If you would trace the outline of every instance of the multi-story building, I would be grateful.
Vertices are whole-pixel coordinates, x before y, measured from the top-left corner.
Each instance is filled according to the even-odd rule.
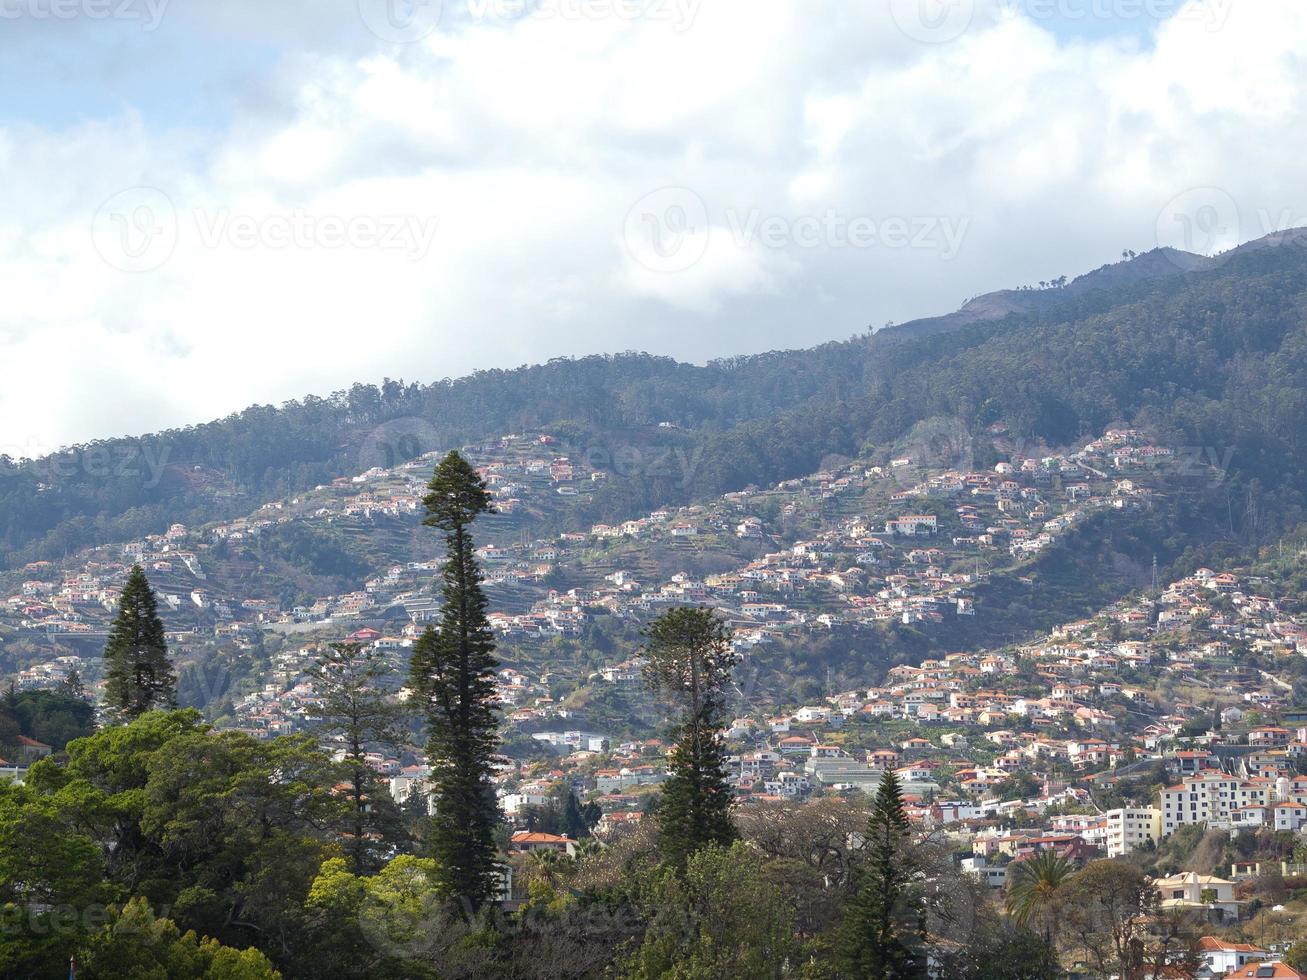
[[[1238,793],[1240,782],[1237,778],[1216,770],[1205,770],[1196,775],[1184,778],[1180,784],[1167,787],[1160,792],[1163,835],[1169,835],[1180,825],[1190,823],[1204,823],[1213,828],[1228,828],[1231,810],[1240,804]]]
[[[1108,858],[1116,858],[1135,850],[1150,841],[1155,844],[1162,838],[1163,820],[1163,811],[1155,808],[1145,807],[1141,808],[1120,808],[1105,812],[1102,816],[1105,827],[1105,847]]]

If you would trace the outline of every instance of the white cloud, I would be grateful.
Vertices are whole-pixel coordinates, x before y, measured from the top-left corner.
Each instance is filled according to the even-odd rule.
[[[350,17],[315,21],[301,54],[285,57],[265,79],[269,100],[240,102],[219,133],[165,129],[130,112],[62,128],[25,125],[0,130],[0,362],[8,368],[0,397],[0,447],[18,451],[202,420],[241,408],[391,375],[423,380],[568,354],[641,348],[693,359],[820,342],[881,322],[944,312],[978,291],[1074,273],[1112,259],[1124,246],[1144,250],[1191,218],[1220,217],[1222,235],[1188,234],[1191,245],[1264,234],[1266,223],[1307,223],[1307,190],[1302,189],[1307,12],[1297,0],[1189,4],[1145,46],[1119,40],[1060,42],[1043,22],[979,0],[968,29],[946,43],[920,43],[903,32],[884,5],[830,0],[721,0],[670,7],[671,18],[475,16],[447,0],[443,26],[413,44],[379,44]],[[176,245],[156,269],[119,271],[143,259],[101,254],[116,235],[137,236],[151,216],[176,233]],[[145,186],[165,193],[173,214],[123,213],[95,225],[97,209],[124,189]],[[232,1],[215,24],[257,38],[265,6]],[[288,41],[317,5],[289,4],[265,30]],[[853,227],[875,231],[875,243],[844,244]]]

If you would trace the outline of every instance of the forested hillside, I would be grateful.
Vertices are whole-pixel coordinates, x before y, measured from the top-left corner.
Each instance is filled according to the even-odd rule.
[[[587,518],[609,519],[812,472],[828,454],[852,454],[894,444],[922,420],[945,417],[966,431],[1004,421],[1018,440],[1063,444],[1117,421],[1145,423],[1183,448],[1229,462],[1219,533],[1248,539],[1302,518],[1303,434],[1307,429],[1305,289],[1307,250],[1292,241],[1273,248],[1244,247],[1211,269],[1161,276],[1167,265],[1155,252],[1082,277],[1091,285],[1011,294],[1040,296],[1035,309],[922,336],[901,328],[806,350],[779,352],[694,366],[641,354],[589,357],[423,385],[390,381],[280,406],[257,406],[219,421],[138,439],[106,441],[31,463],[4,462],[0,489],[0,569],[68,553],[75,548],[244,513],[259,502],[429,451],[521,429],[545,429],[611,465],[615,476],[588,506]]]
[[[868,446],[891,444],[923,420],[946,416],[976,429],[1002,421],[1017,440],[1063,444],[1117,422],[1140,424],[1164,435],[1177,452],[1194,452],[1226,466],[1217,533],[1254,538],[1302,519],[1305,433],[1307,428],[1307,249],[1287,246],[1241,253],[1215,271],[1132,286],[1109,298],[1099,293],[1050,312],[974,326],[964,331],[894,343],[872,342],[865,395],[840,402],[813,403],[776,418],[705,436],[694,490],[712,492],[807,471],[827,453],[849,453]]]

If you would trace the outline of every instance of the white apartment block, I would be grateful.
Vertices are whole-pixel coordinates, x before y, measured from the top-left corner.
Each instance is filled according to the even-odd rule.
[[[1163,789],[1160,800],[1163,819],[1163,836],[1168,835],[1179,825],[1189,823],[1204,823],[1215,829],[1228,829],[1238,819],[1234,813],[1242,808],[1269,806],[1279,798],[1294,797],[1286,780],[1277,787],[1276,781],[1264,778],[1241,779],[1213,769],[1207,769],[1194,776],[1183,777],[1182,783]]]
[[[1191,823],[1205,823],[1210,827],[1223,829],[1229,826],[1230,811],[1241,804],[1238,794],[1240,779],[1214,770],[1208,770],[1195,776],[1187,777],[1179,784],[1164,788],[1160,794],[1163,835],[1170,835],[1179,825]]]
[[[1101,816],[1105,827],[1105,847],[1108,858],[1116,858],[1131,852],[1151,841],[1155,844],[1161,839],[1163,830],[1163,811],[1155,808],[1124,808],[1107,811]]]

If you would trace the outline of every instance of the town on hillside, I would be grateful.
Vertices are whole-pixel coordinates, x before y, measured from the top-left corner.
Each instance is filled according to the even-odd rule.
[[[1198,911],[1212,927],[1201,948],[1210,978],[1284,953],[1290,937],[1265,932],[1267,911],[1307,876],[1307,712],[1291,695],[1307,657],[1307,606],[1269,571],[1199,568],[1027,640],[892,665],[873,681],[845,689],[737,687],[726,732],[729,785],[740,815],[875,796],[887,773],[894,774],[912,827],[953,852],[958,869],[1001,896],[1017,868],[1047,851],[1080,867],[1101,857],[1143,856],[1154,869],[1159,908]],[[899,626],[941,636],[997,612],[984,603],[982,585],[999,578],[1022,580],[1040,557],[1098,515],[1141,513],[1206,472],[1187,471],[1137,430],[1114,429],[1072,451],[1005,460],[985,469],[933,469],[910,457],[844,462],[809,477],[622,522],[533,537],[523,516],[563,511],[610,475],[564,453],[548,435],[511,436],[467,450],[497,509],[477,550],[491,602],[489,620],[501,648],[495,694],[505,746],[493,776],[500,810],[512,828],[511,853],[575,855],[582,839],[539,829],[561,786],[592,810],[585,834],[610,845],[638,832],[668,776],[670,744],[661,735],[638,641],[580,653],[602,623],[638,638],[638,627],[669,608],[712,607],[728,627],[742,676],[789,646]],[[16,691],[47,689],[75,677],[94,691],[100,682],[97,655],[129,567],[139,565],[155,583],[170,645],[181,662],[242,653],[254,667],[238,685],[221,678],[216,724],[263,739],[318,730],[325,705],[311,672],[326,642],[345,641],[383,656],[398,699],[413,645],[441,610],[432,583],[441,562],[433,543],[396,530],[416,522],[433,457],[425,456],[265,505],[245,519],[168,532],[25,567],[0,605],[0,621],[31,655],[8,679]],[[249,572],[262,543],[295,528],[377,539],[381,562],[349,590],[288,601],[269,568]],[[370,751],[366,761],[399,806],[428,805],[432,769],[415,742],[399,751]],[[28,739],[2,771],[17,782],[51,747]],[[1214,833],[1226,835],[1194,866],[1194,846]],[[1246,942],[1251,922],[1263,931],[1259,942]]]

